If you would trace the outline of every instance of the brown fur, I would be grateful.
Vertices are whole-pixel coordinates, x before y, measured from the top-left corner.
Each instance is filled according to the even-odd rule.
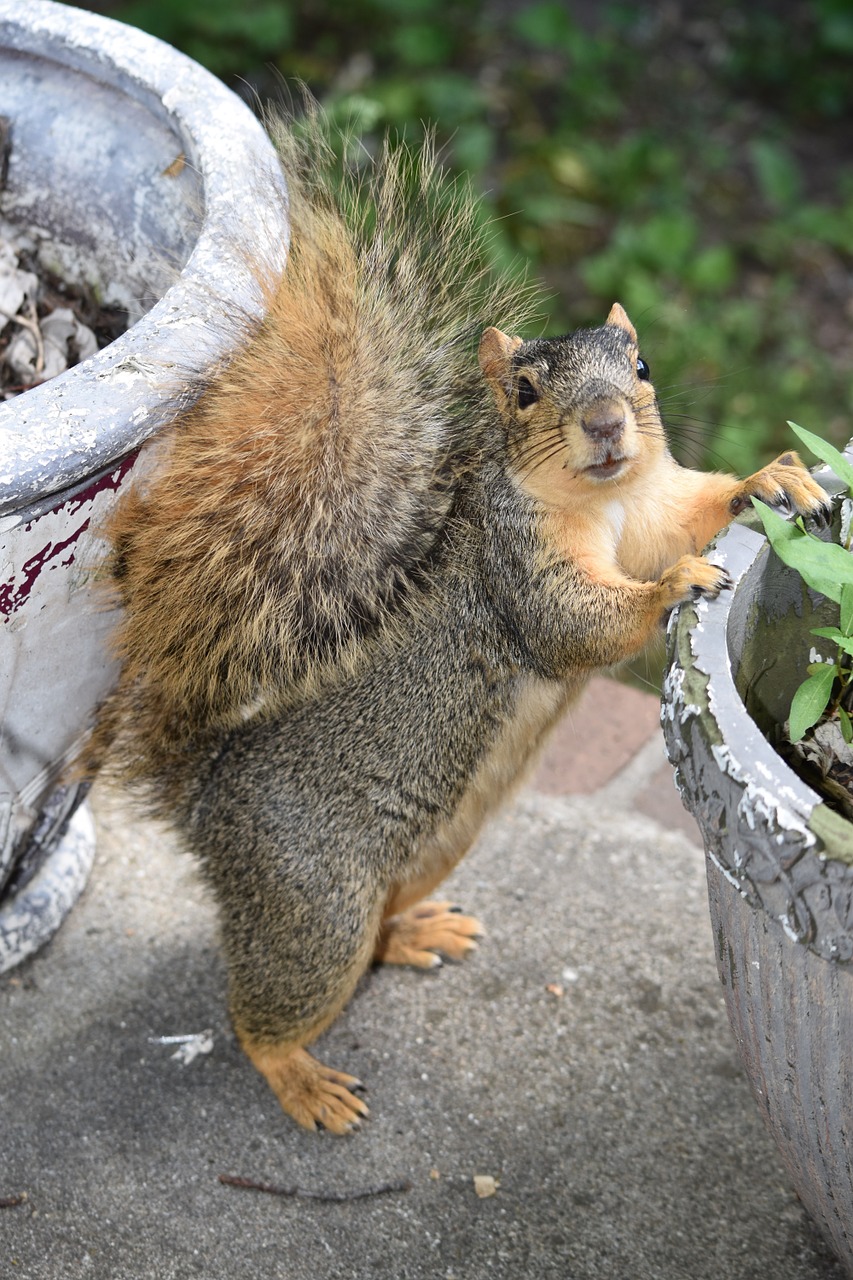
[[[726,575],[697,553],[753,493],[819,515],[825,495],[790,454],[745,481],[686,471],[668,453],[652,384],[641,375],[634,328],[617,304],[602,328],[526,343],[489,326],[480,340],[480,377],[468,339],[482,289],[462,268],[478,251],[476,207],[443,184],[429,153],[420,161],[386,156],[370,186],[375,220],[356,214],[352,186],[335,191],[288,135],[284,139],[295,239],[287,272],[269,288],[269,316],[228,369],[166,438],[150,481],[126,500],[111,527],[114,576],[126,610],[117,638],[124,660],[120,685],[104,709],[91,754],[143,789],[151,809],[170,818],[199,860],[220,904],[231,1012],[241,1043],[284,1107],[300,1123],[345,1132],[367,1113],[352,1079],[318,1063],[305,1049],[334,1019],[372,958],[429,967],[439,952],[458,958],[469,952],[481,926],[442,903],[421,902],[463,856],[487,816],[517,784],[554,722],[594,670],[634,656],[679,601],[722,590]],[[485,297],[493,319],[514,290],[506,280]]]
[[[192,409],[157,439],[156,483],[139,485],[121,504],[105,532],[114,549],[113,574],[126,613],[115,639],[123,663],[119,687],[103,708],[87,756],[91,772],[105,764],[144,784],[152,768],[169,790],[168,755],[180,757],[188,738],[241,723],[247,706],[288,702],[327,680],[355,669],[365,637],[381,626],[420,573],[448,510],[454,469],[471,463],[486,401],[471,353],[483,324],[496,313],[525,316],[535,294],[516,278],[493,279],[482,272],[488,245],[470,192],[445,178],[429,146],[419,155],[388,149],[370,172],[337,178],[322,118],[310,110],[299,137],[279,124],[277,132],[287,171],[292,243],[287,269],[279,281],[260,280],[269,310],[260,329],[245,331],[237,356]]]

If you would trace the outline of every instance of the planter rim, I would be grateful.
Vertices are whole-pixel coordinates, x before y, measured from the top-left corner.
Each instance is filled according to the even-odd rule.
[[[249,259],[276,275],[285,267],[288,243],[287,200],[283,175],[268,136],[246,105],[209,72],[162,41],[117,21],[45,0],[0,0],[0,47],[50,60],[129,94],[168,122],[201,175],[203,206],[198,238],[178,279],[137,323],[89,360],[0,406],[0,518],[0,532],[21,522],[13,513],[78,484],[86,477],[106,470],[172,418],[200,377],[227,356],[237,331],[229,318],[261,315],[262,297]]]
[[[824,959],[851,963],[853,951],[853,826],[798,776],[774,750],[748,712],[735,683],[729,650],[730,640],[739,635],[747,615],[734,612],[738,583],[772,551],[763,533],[735,523],[722,534],[708,553],[711,560],[727,569],[735,587],[714,600],[683,606],[669,624],[670,663],[664,682],[662,721],[667,748],[686,805],[700,823],[708,859],[741,895],[780,925],[791,941],[801,943]],[[841,487],[828,468],[821,468],[815,476],[830,493]],[[738,609],[748,609],[751,595],[737,598]]]
[[[721,742],[712,749],[721,771],[736,779],[753,795],[759,805],[768,804],[779,812],[781,824],[799,827],[807,824],[815,807],[823,803],[822,798],[797,775],[775,751],[747,711],[735,684],[728,645],[729,616],[734,602],[735,589],[761,554],[770,550],[766,536],[746,526],[733,523],[717,539],[707,559],[727,570],[733,586],[714,600],[700,600],[675,612],[668,629],[687,630],[693,666],[707,679],[707,709],[685,699],[681,691],[681,672],[671,666],[664,679],[664,716],[670,711],[684,719],[707,712],[718,731]]]
[[[707,711],[720,742],[710,748],[721,771],[736,781],[759,811],[779,829],[799,833],[807,846],[819,844],[821,857],[832,861],[834,847],[844,847],[839,861],[848,866],[853,862],[853,826],[827,806],[823,797],[799,777],[770,744],[748,712],[735,684],[728,647],[730,614],[734,604],[736,588],[761,554],[770,554],[770,545],[764,533],[735,522],[718,535],[707,554],[711,561],[726,568],[733,585],[714,601],[702,600],[680,607],[671,617],[668,629],[669,644],[680,637],[689,647],[691,665],[706,679],[706,707],[690,702],[684,691],[684,672],[679,662],[670,663],[664,677],[662,718],[684,722]],[[847,490],[828,466],[813,468],[814,478],[831,496]],[[853,463],[853,441],[844,449],[844,456]]]

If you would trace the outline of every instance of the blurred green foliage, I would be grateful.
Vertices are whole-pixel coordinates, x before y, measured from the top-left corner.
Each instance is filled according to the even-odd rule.
[[[432,122],[449,166],[469,172],[495,225],[493,250],[498,261],[527,263],[553,287],[553,309],[542,330],[554,332],[602,321],[614,298],[623,302],[638,327],[677,453],[687,462],[750,471],[787,444],[785,423],[791,416],[840,443],[853,434],[850,326],[853,315],[853,179],[845,120],[853,107],[853,9],[848,0],[758,0],[749,6],[718,0],[599,5],[543,0],[525,3],[446,0],[106,0],[89,5],[157,34],[201,61],[250,100],[281,97],[282,84],[301,76],[338,121],[353,125],[370,149],[386,128],[413,140]]]

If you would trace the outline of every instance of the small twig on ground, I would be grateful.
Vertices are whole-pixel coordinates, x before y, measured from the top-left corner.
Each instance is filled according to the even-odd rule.
[[[0,1209],[11,1208],[21,1206],[27,1202],[28,1196],[26,1192],[10,1196],[0,1197]]]
[[[321,1192],[295,1187],[284,1187],[226,1174],[219,1174],[219,1182],[225,1185],[258,1191],[279,1196],[308,1198],[330,1202],[343,1202],[391,1193],[405,1192],[411,1190],[411,1183],[407,1180],[397,1180],[371,1187],[341,1192]]]

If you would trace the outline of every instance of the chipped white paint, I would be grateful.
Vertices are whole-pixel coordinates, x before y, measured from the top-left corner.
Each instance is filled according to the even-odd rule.
[[[705,851],[708,858],[726,880],[729,883],[736,889],[741,896],[746,897],[741,879],[722,863],[713,850],[709,849]]]
[[[853,501],[848,496],[841,501],[841,514],[840,541],[843,546],[850,546],[851,530],[851,518],[853,518]]]
[[[683,687],[685,675],[683,669],[672,666],[666,672],[663,683],[663,695],[661,711],[661,721],[673,720],[677,714],[682,724],[701,713],[701,709],[698,705],[687,702],[683,694]]]
[[[796,929],[791,923],[789,916],[786,914],[782,914],[778,918],[784,932],[791,941],[796,942],[800,942],[800,936]]]

